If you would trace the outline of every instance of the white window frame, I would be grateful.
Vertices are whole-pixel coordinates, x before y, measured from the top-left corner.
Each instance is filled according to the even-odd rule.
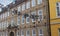
[[[39,16],[38,18],[38,22],[39,21],[43,20],[43,10],[41,8],[39,11],[38,9],[38,16],[42,15],[42,19],[41,20]],[[40,15],[39,13],[40,11],[41,13]]]
[[[1,13],[1,21],[3,17],[3,16]]]
[[[42,0],[37,0],[37,4],[41,4],[42,2]]]
[[[5,16],[3,12],[3,18],[4,20],[4,16]]]
[[[0,30],[1,28],[1,21],[0,23]]]
[[[9,24],[8,25],[8,20],[7,22],[6,20],[7,28]]]
[[[24,6],[26,6],[25,3],[22,3],[22,11],[24,11],[26,7]]]
[[[29,23],[30,21],[30,18],[28,17],[26,17],[26,23]],[[29,21],[27,21],[28,19]]]
[[[8,32],[6,31],[5,35],[8,36]]]
[[[21,12],[21,6],[18,6],[18,12]]]
[[[17,19],[17,25],[20,25],[20,21],[19,23],[20,19],[20,16],[18,16]]]
[[[6,19],[8,15],[7,14],[9,13],[5,12],[5,17]]]
[[[21,30],[21,36],[23,36],[24,36],[24,31],[25,30]],[[22,35],[22,31],[23,31],[23,35]]]
[[[2,23],[4,23],[4,29],[8,28],[7,27],[6,21]]]
[[[20,33],[18,29],[16,35],[19,36],[20,36]]]
[[[55,16],[60,17],[60,16],[58,16],[57,7],[59,7],[59,10],[60,10],[60,2],[58,2],[56,3],[56,13],[57,15]],[[59,4],[59,6],[57,6],[57,3]],[[59,12],[60,12],[60,11]]]
[[[10,15],[9,11],[8,13],[8,17]]]
[[[30,36],[30,31],[31,30],[26,30],[26,35],[26,36]],[[27,34],[28,31],[29,31],[29,34]]]
[[[26,9],[30,8],[30,2],[29,0],[26,4]]]
[[[14,21],[14,17],[12,15],[11,22],[11,26],[13,26],[15,22]]]
[[[38,36],[42,36],[41,35],[43,36],[43,29],[38,29]],[[42,30],[42,34],[40,34],[40,30]]]
[[[32,7],[36,6],[36,0],[32,0],[31,3],[32,3]]]
[[[24,24],[25,20],[23,15],[22,18],[20,19],[22,19],[21,23]],[[23,21],[24,19],[24,23]]]
[[[4,27],[4,22],[2,22],[2,31]]]
[[[32,29],[32,36],[36,36],[36,32],[35,29]],[[35,34],[33,34],[33,31],[35,31]]]

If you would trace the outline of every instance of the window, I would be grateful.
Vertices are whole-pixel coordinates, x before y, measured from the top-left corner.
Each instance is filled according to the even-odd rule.
[[[0,21],[1,19],[1,14],[0,16]]]
[[[21,36],[24,36],[24,32],[25,31],[21,30]]]
[[[34,0],[32,0],[32,6],[33,8],[36,4],[36,1]]]
[[[17,19],[17,25],[20,25],[20,16],[18,16]]]
[[[2,30],[2,23],[0,21],[0,27]]]
[[[4,20],[4,16],[5,16],[3,12],[2,16],[3,14],[3,18]]]
[[[34,28],[32,31],[32,36],[36,36],[36,32]]]
[[[22,16],[22,24],[24,24],[24,16]]]
[[[0,9],[0,13],[2,11],[1,7]]]
[[[1,21],[3,17],[3,16],[1,13]]]
[[[39,36],[43,36],[43,30],[42,29],[38,29],[38,32]]]
[[[5,36],[5,33],[7,32],[3,32],[3,36]]]
[[[30,36],[30,31],[28,30],[26,30],[26,36]]]
[[[59,1],[56,5],[57,7],[57,16],[60,16],[60,3]]]
[[[29,23],[29,17],[26,17],[26,23]]]
[[[38,10],[38,14],[39,16],[38,21],[44,20],[43,19],[43,11],[42,10]]]
[[[6,23],[8,28],[8,21]]]
[[[6,36],[8,36],[8,32],[6,30]]]
[[[58,30],[59,35],[58,33],[59,36],[60,36],[60,27]]]
[[[9,17],[10,14],[9,11],[8,13],[7,11]]]
[[[7,11],[5,14],[5,19],[7,16]]]
[[[11,20],[11,26],[14,26],[14,17],[12,17]]]
[[[42,0],[37,0],[37,4],[41,4],[42,2]]]
[[[20,32],[18,30],[16,34],[18,35],[16,36],[20,36]]]
[[[22,4],[22,11],[26,10],[25,9],[25,4],[26,3]]]
[[[26,9],[30,8],[30,2],[27,2],[26,5]]]
[[[2,23],[2,30],[3,28],[3,21]]]
[[[3,22],[3,26],[5,30],[7,26],[6,22],[7,21]]]
[[[36,15],[36,11],[35,11],[30,14],[35,15]],[[35,19],[32,18],[32,22],[35,22]]]
[[[21,6],[19,6],[18,9],[18,11],[21,11]]]
[[[1,28],[1,21],[0,23],[0,30]]]

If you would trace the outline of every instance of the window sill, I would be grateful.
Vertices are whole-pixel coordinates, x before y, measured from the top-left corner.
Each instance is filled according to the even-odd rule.
[[[56,18],[60,18],[60,16],[56,16]]]

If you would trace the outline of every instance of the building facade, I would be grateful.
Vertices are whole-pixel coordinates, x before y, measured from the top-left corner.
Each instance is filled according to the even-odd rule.
[[[22,0],[23,1],[19,0],[21,1],[18,0],[12,3],[6,7],[8,10],[4,9],[5,10],[1,12],[0,15],[0,36],[49,36],[49,24],[48,11],[48,1],[46,0],[24,0],[26,1]],[[20,3],[19,4],[19,2],[20,2]],[[12,4],[13,4],[13,5],[12,6]]]
[[[51,30],[51,36],[60,36],[60,0],[52,0],[54,1],[50,0],[49,0],[50,10],[50,18]]]

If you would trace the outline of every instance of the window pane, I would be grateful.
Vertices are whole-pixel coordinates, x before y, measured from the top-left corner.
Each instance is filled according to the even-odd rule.
[[[8,17],[10,15],[9,11],[8,13]]]
[[[22,29],[21,34],[22,35],[24,35],[24,31]]]
[[[40,29],[38,30],[39,36],[43,36],[43,31],[44,30]]]
[[[36,4],[36,1],[34,0],[32,0],[32,6],[33,8]]]
[[[29,17],[26,18],[26,23],[29,23]]]
[[[57,8],[57,15],[60,16],[60,2],[59,2],[56,4]]]
[[[40,30],[40,34],[43,34],[41,28]]]
[[[58,6],[57,8],[58,16],[60,16],[60,11]]]
[[[26,32],[26,36],[30,35],[30,33],[28,29]]]
[[[36,36],[36,33],[34,28],[32,31],[32,36]]]
[[[42,0],[37,0],[38,4],[41,4],[42,2]]]
[[[18,16],[17,19],[17,25],[20,25],[20,16]]]
[[[33,34],[36,34],[35,30],[32,30]]]
[[[16,34],[18,36],[20,36],[20,34],[18,30]]]
[[[21,11],[21,7],[19,5],[18,10],[19,11]]]
[[[30,2],[27,2],[26,5],[26,9],[30,8]]]
[[[22,16],[22,24],[24,24],[24,16]]]
[[[25,10],[25,4],[26,3],[22,4],[22,11]]]

